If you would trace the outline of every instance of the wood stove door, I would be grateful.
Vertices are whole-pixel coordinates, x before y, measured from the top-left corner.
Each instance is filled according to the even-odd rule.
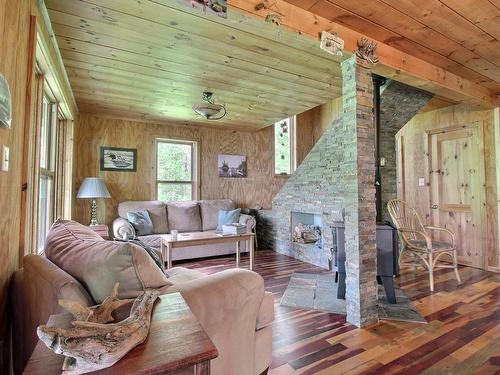
[[[439,133],[429,134],[429,150],[431,215],[432,225],[449,229],[454,232],[458,250],[458,257],[459,263],[480,268],[484,267],[483,250],[487,247],[484,243],[484,205],[485,201],[484,180],[484,157],[482,131],[482,126],[471,126],[439,131]],[[440,234],[436,233],[434,239],[439,240],[446,240],[446,234]]]

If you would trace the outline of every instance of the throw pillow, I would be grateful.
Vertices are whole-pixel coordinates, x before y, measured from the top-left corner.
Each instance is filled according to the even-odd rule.
[[[202,226],[200,212],[200,208],[198,202],[186,201],[188,202],[167,202],[167,213],[169,228],[169,230],[176,230],[180,233],[185,232],[197,232],[202,230]]]
[[[46,257],[60,268],[75,278],[85,287],[96,303],[100,303],[109,296],[115,283],[119,282],[119,298],[135,298],[144,292],[148,288],[161,288],[172,284],[144,249],[137,245],[129,242],[106,241],[98,236],[89,228],[73,221],[59,220],[54,223],[47,236],[45,247]]]
[[[151,219],[147,210],[140,210],[133,212],[128,212],[127,217],[128,221],[132,224],[138,236],[148,235],[153,234],[153,224]]]
[[[241,210],[239,207],[238,209],[232,210],[219,210],[218,219],[217,231],[222,231],[222,226],[227,224],[236,223],[239,221],[240,214]]]

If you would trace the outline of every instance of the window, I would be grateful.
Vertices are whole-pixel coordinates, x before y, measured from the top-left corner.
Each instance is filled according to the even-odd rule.
[[[166,140],[158,139],[156,142],[156,196],[158,200],[167,201],[179,201],[196,199],[197,195],[197,163],[196,159],[197,149],[197,143],[195,142],[176,140]]]
[[[275,149],[275,175],[290,175],[295,169],[294,137],[295,123],[295,117],[290,117],[275,123],[274,125],[275,143],[274,141]]]
[[[57,104],[52,101],[47,94],[43,94],[40,125],[40,147],[39,176],[38,222],[38,251],[42,251],[46,235],[54,220],[54,196],[55,186],[54,182],[55,170],[56,142],[57,108]]]

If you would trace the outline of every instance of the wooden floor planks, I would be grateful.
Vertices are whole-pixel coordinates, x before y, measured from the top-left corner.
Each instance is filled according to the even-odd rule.
[[[468,267],[459,268],[463,284],[458,286],[452,270],[441,269],[435,273],[435,292],[430,294],[428,284],[428,275],[421,269],[415,270],[411,267],[404,267],[397,282],[429,323],[425,324],[385,321],[367,329],[359,329],[347,323],[343,315],[278,306],[292,272],[329,272],[317,267],[271,251],[257,251],[254,270],[264,277],[266,289],[274,294],[276,318],[273,327],[273,358],[269,375],[308,374],[464,374],[500,374],[500,275]],[[178,265],[197,269],[208,274],[234,267],[234,256],[178,263]],[[242,256],[242,267],[248,267],[248,256]]]

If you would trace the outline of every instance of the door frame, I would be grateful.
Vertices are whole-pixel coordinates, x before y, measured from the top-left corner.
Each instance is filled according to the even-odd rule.
[[[427,163],[424,163],[425,167],[425,173],[428,177],[430,186],[428,195],[429,201],[429,210],[432,210],[432,200],[436,193],[436,186],[431,185],[432,177],[432,136],[437,134],[460,130],[471,129],[476,129],[478,133],[480,154],[483,156],[479,159],[481,164],[478,169],[478,175],[480,179],[480,194],[479,198],[481,207],[486,207],[485,165],[484,144],[484,121],[476,121],[463,124],[458,124],[425,130],[424,133],[425,141],[423,142],[424,146],[424,154],[427,158]],[[479,235],[484,240],[486,237],[486,210],[481,208],[478,219],[479,223]],[[483,242],[481,248],[482,257],[481,264],[481,269],[488,270],[488,246]],[[432,214],[429,216],[432,218]]]

